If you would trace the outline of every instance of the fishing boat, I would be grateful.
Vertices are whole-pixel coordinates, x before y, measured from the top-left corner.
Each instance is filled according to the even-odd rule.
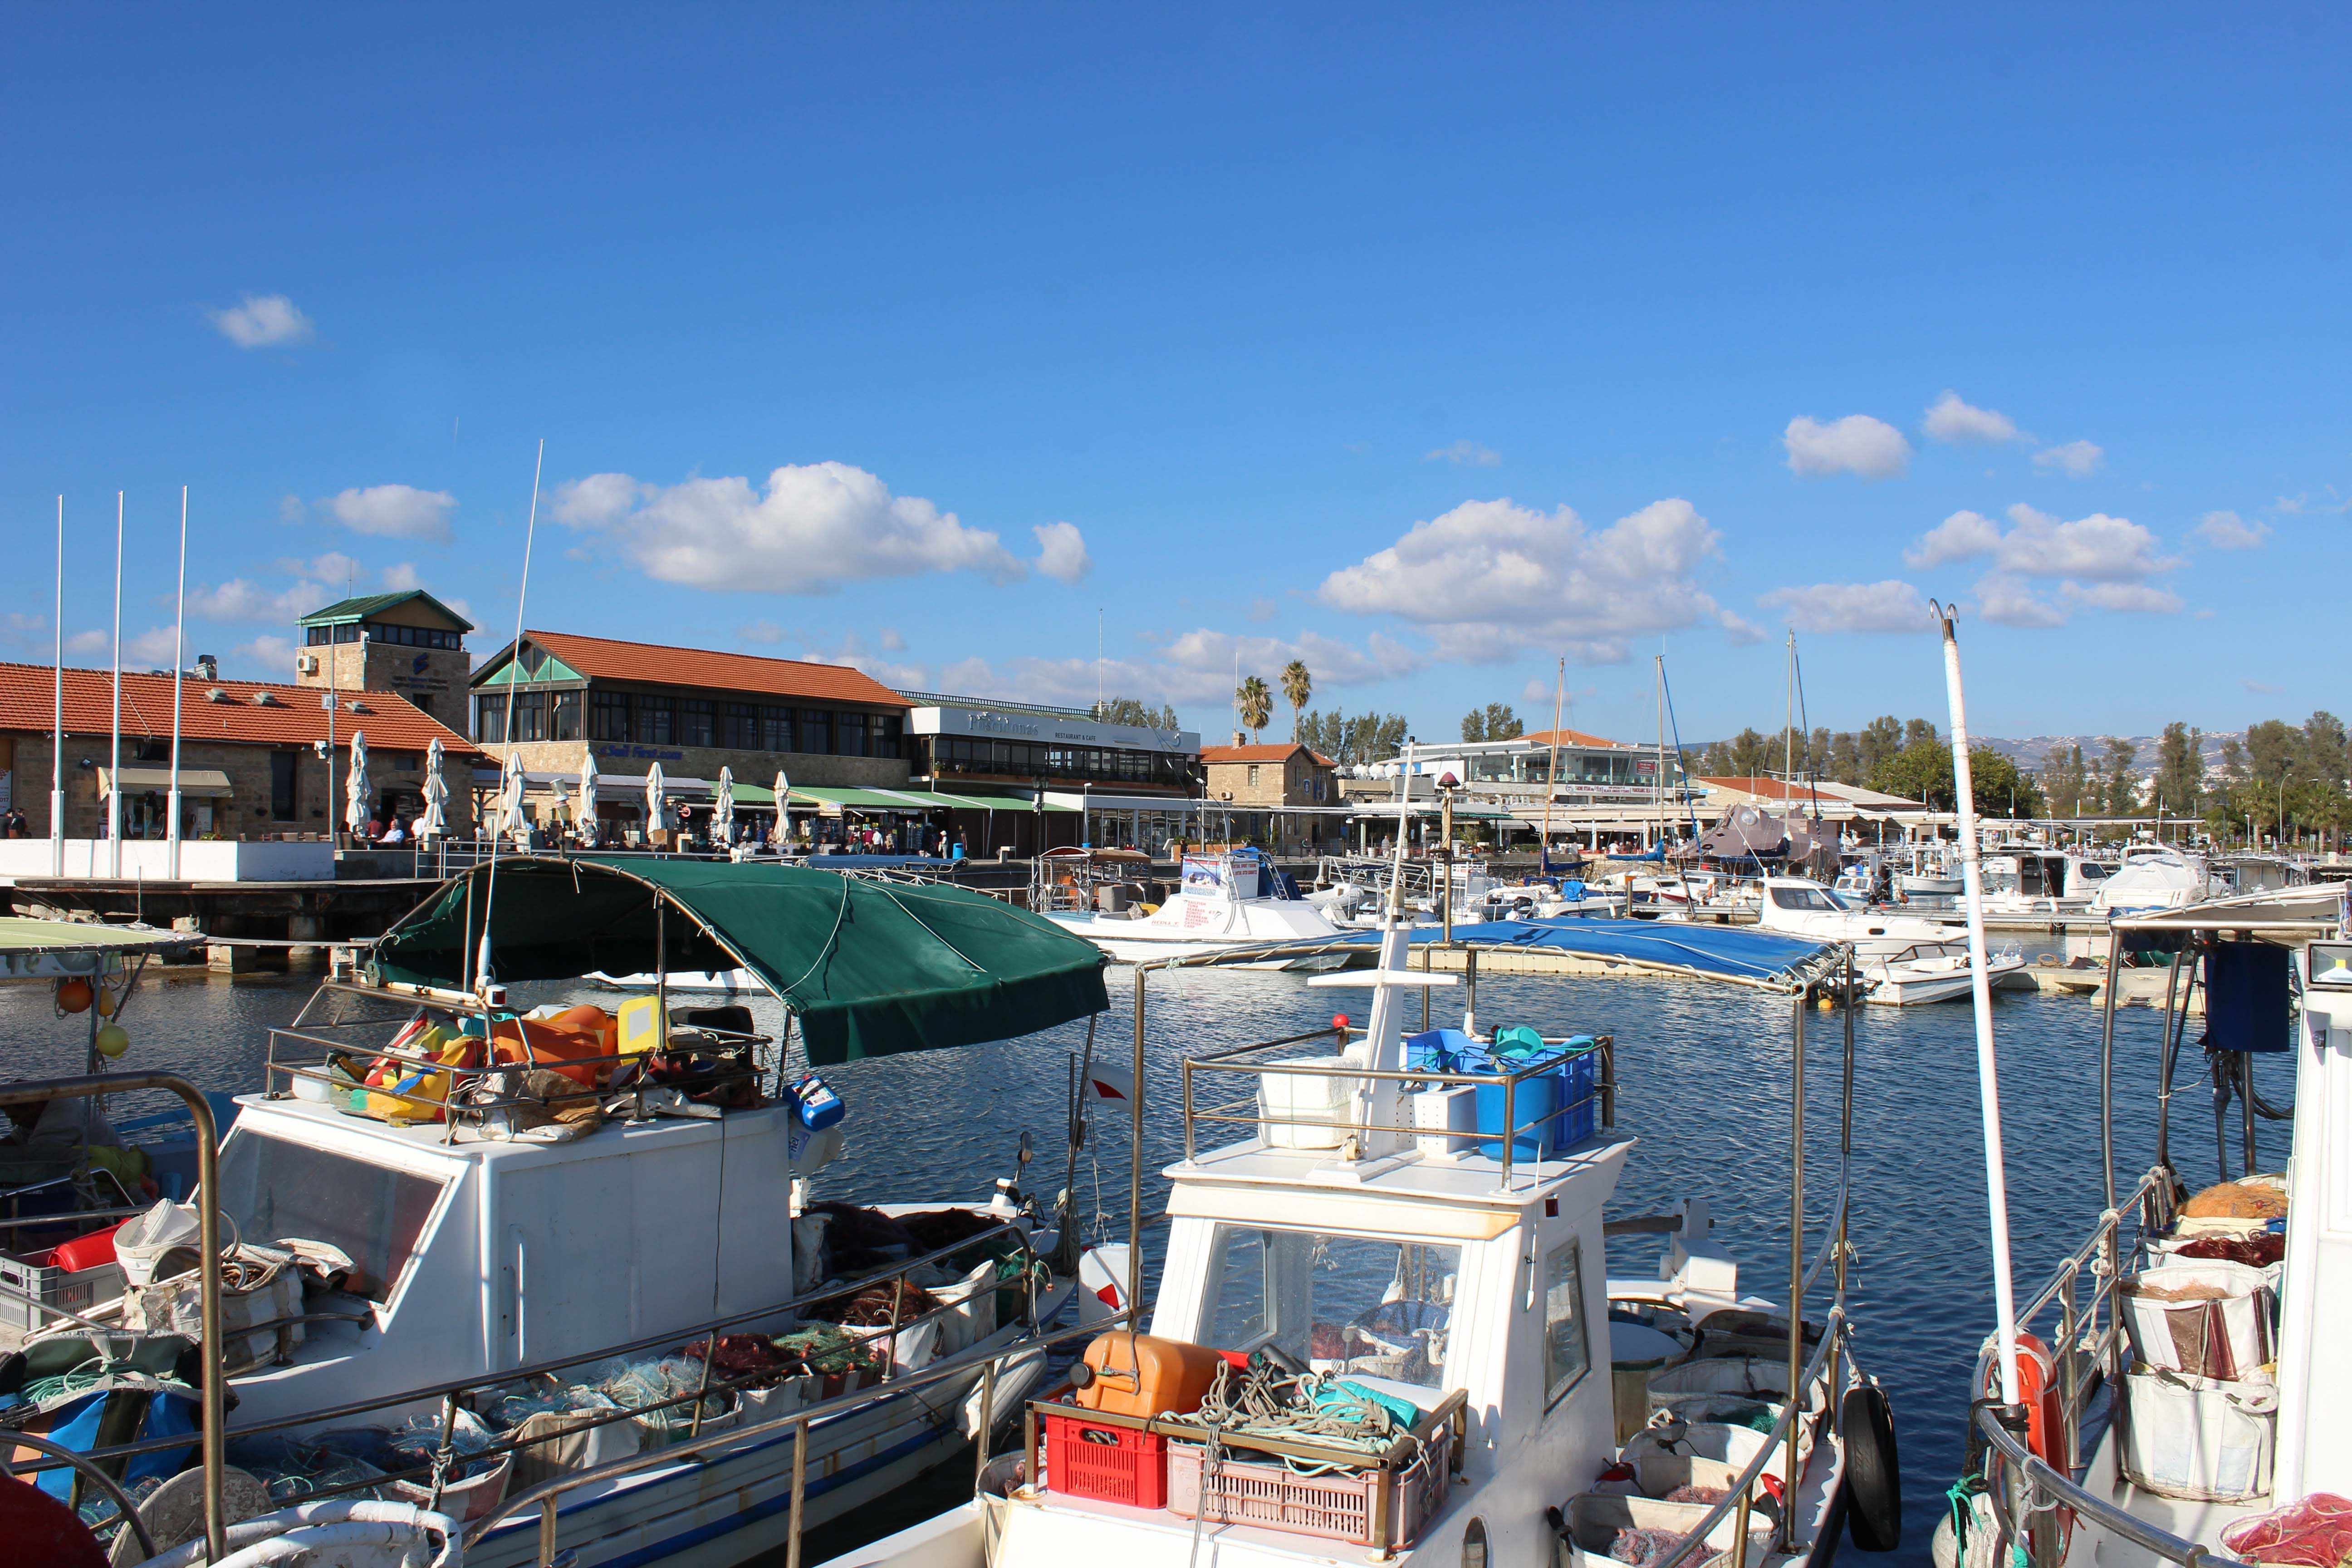
[[[1948,852],[1949,847],[1939,842],[1913,846],[1908,868],[1895,874],[1895,886],[1905,898],[1954,898],[1962,892],[1962,879]]]
[[[506,858],[454,879],[316,990],[292,1026],[271,1032],[262,1089],[241,1097],[217,1155],[202,1110],[194,1202],[139,1214],[128,1231],[89,1233],[119,1254],[112,1301],[44,1302],[26,1354],[100,1377],[38,1408],[44,1485],[77,1506],[96,1500],[97,1476],[164,1481],[201,1455],[199,1506],[174,1503],[212,1542],[353,1527],[420,1532],[477,1565],[742,1563],[968,1450],[1041,1373],[1058,1314],[1107,1319],[1115,1309],[1076,1282],[1084,1266],[1069,1209],[1024,1191],[1029,1140],[992,1191],[864,1206],[822,1201],[821,1175],[857,1121],[813,1070],[859,1057],[970,1045],[1094,1016],[1105,1005],[1101,954],[1037,917],[962,889],[895,886],[800,867],[586,856]],[[589,970],[667,972],[741,967],[783,1006],[784,1028],[762,1034],[747,1005],[669,1007],[665,985],[611,1017],[564,994]],[[168,1075],[116,1074],[6,1088],[8,1104],[166,1089],[198,1108],[204,1098]],[[79,1414],[131,1394],[153,1404],[134,1421]],[[556,999],[525,1009],[509,988],[545,984]],[[129,1530],[118,1503],[100,1528]]]
[[[1845,1533],[1867,1550],[1892,1549],[1901,1527],[1886,1396],[1854,1361],[1843,1262],[1851,1190],[1843,1177],[1823,1233],[1807,1228],[1801,1184],[1807,986],[1791,1005],[1792,1244],[1788,1293],[1777,1303],[1753,1292],[1702,1199],[1685,1199],[1666,1213],[1606,1217],[1636,1141],[1618,1121],[1618,1041],[1517,1026],[1479,1033],[1427,1026],[1430,994],[1457,979],[1412,968],[1407,915],[1397,900],[1380,935],[1377,967],[1308,981],[1371,991],[1368,1021],[1184,1060],[1181,1098],[1182,1159],[1168,1168],[1168,1248],[1148,1331],[1127,1328],[1093,1341],[1067,1384],[1030,1399],[1022,1446],[982,1468],[971,1502],[835,1561],[837,1568],[1040,1568],[1075,1563],[1304,1568],[1342,1562],[1429,1565],[1826,1564]],[[1646,1235],[1664,1242],[1654,1278],[1612,1275],[1606,1249]],[[1139,1059],[1149,970],[1136,973]]]
[[[1320,907],[1302,898],[1263,853],[1250,848],[1185,855],[1177,889],[1163,905],[1136,903],[1077,910],[1047,910],[1045,920],[1093,943],[1118,963],[1145,963],[1173,958],[1200,958],[1253,950],[1254,956],[1234,961],[1235,967],[1272,970],[1328,970],[1347,963],[1347,954],[1318,950],[1279,955],[1254,952],[1286,944],[1313,944],[1342,934]]]
[[[1969,994],[1975,969],[1958,923],[1921,917],[1895,915],[1853,906],[1844,895],[1801,878],[1765,877],[1759,923],[1767,930],[1847,944],[1855,954],[1856,972],[1871,1001],[1889,1005],[1909,1005],[1958,999]],[[1996,987],[2022,977],[2025,961],[2021,952],[1987,954],[1985,969]]]
[[[1987,911],[2006,916],[2036,915],[2059,916],[2087,911],[2095,892],[2107,878],[2110,867],[2078,851],[2028,845],[2008,845],[1981,860]]]

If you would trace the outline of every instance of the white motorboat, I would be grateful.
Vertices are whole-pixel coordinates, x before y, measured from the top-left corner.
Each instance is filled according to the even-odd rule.
[[[2111,919],[2130,917],[2199,902],[2224,890],[2206,858],[2194,852],[2151,845],[2137,845],[2126,847],[2121,866],[2098,884],[2088,903],[2088,912]]]
[[[1759,923],[1766,929],[1852,946],[1856,973],[1873,1004],[1905,1005],[1958,999],[1969,994],[1972,973],[1962,924],[1921,917],[1895,915],[1854,907],[1844,895],[1801,878],[1765,878]],[[2021,952],[1988,953],[1987,974],[1996,989],[2032,982],[2022,974],[2026,963]]]
[[[1307,1058],[1296,1039],[1186,1060],[1182,1161],[1167,1169],[1171,1230],[1150,1333],[1118,1331],[1089,1345],[1069,1397],[1031,1401],[1025,1451],[989,1464],[971,1502],[834,1561],[834,1568],[1049,1568],[1097,1563],[1143,1568],[1326,1568],[1334,1563],[1696,1568],[1706,1562],[1826,1565],[1844,1529],[1868,1550],[1891,1550],[1900,1534],[1891,1421],[1884,1394],[1851,1361],[1842,1270],[1825,1268],[1845,1233],[1837,1209],[1815,1268],[1828,1284],[1812,1320],[1749,1293],[1703,1201],[1687,1199],[1668,1214],[1603,1221],[1634,1140],[1594,1110],[1618,1047],[1591,1037],[1529,1043],[1515,1068],[1488,1055],[1500,1042],[1438,1032],[1404,1040],[1401,1025],[1411,988],[1454,982],[1411,970],[1404,920],[1384,929],[1378,969],[1310,982],[1373,987],[1368,1028],[1336,1027],[1325,1053]],[[1656,1278],[1607,1276],[1607,1237],[1664,1236]],[[1236,1143],[1202,1147],[1236,1077],[1255,1084],[1259,1110]],[[1578,1121],[1553,1139],[1539,1132],[1564,1107]]]
[[[2026,846],[2010,846],[1983,858],[1981,870],[1987,912],[2003,915],[2062,915],[2084,911],[2111,868],[2096,860],[2074,851]]]
[[[1143,963],[1172,959],[1189,959],[1339,938],[1345,934],[1315,902],[1290,895],[1270,864],[1257,851],[1238,851],[1185,856],[1177,893],[1162,905],[1133,904],[1123,910],[1047,910],[1044,918],[1095,943],[1118,963]],[[1234,960],[1235,968],[1320,971],[1343,967],[1352,955],[1349,949],[1268,955]]]
[[[1895,875],[1895,886],[1906,898],[1955,898],[1963,891],[1963,878],[1948,852],[1949,847],[1940,842],[1913,847],[1910,867]]]
[[[725,1565],[746,1561],[964,1452],[1043,1371],[1050,1323],[1067,1308],[1099,1320],[1066,1211],[1044,1214],[1011,1176],[989,1197],[859,1206],[818,1202],[812,1185],[843,1147],[845,1107],[740,1007],[678,1011],[634,1042],[595,1006],[516,1011],[497,981],[562,981],[591,952],[634,967],[740,957],[782,1003],[805,1061],[1004,1037],[1090,1014],[1102,1005],[1101,956],[1021,911],[967,889],[897,888],[775,863],[706,866],[673,882],[653,864],[524,858],[457,877],[373,945],[366,971],[332,973],[290,1027],[271,1031],[264,1092],[244,1095],[199,1205],[164,1205],[138,1223],[189,1228],[185,1253],[209,1260],[214,1242],[193,1233],[214,1198],[224,1219],[219,1318],[200,1266],[149,1284],[124,1268],[171,1251],[117,1237],[111,1302],[89,1303],[26,1348],[100,1369],[127,1345],[203,1333],[206,1385],[234,1398],[234,1418],[149,1428],[185,1435],[158,1476],[207,1449],[203,1479],[217,1518],[222,1458],[305,1500],[400,1487],[464,1530],[463,1560],[479,1568],[533,1563]],[[148,1074],[114,1093],[169,1086],[197,1105],[194,1089]],[[81,1439],[82,1464],[125,1457]],[[47,1093],[96,1092],[73,1079]]]

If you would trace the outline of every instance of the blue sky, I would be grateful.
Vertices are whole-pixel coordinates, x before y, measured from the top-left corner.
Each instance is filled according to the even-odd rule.
[[[136,667],[167,661],[178,486],[192,488],[191,643],[242,674],[283,674],[293,613],[344,588],[419,584],[468,609],[485,652],[511,632],[535,441],[547,440],[530,624],[856,663],[905,686],[1083,700],[1094,695],[1098,608],[1110,689],[1173,701],[1204,732],[1226,727],[1231,678],[1307,658],[1324,704],[1403,710],[1428,737],[1489,699],[1544,719],[1562,655],[1580,727],[1643,736],[1652,729],[1650,653],[1665,651],[1685,738],[1778,716],[1785,626],[1797,626],[1817,723],[1943,710],[1925,596],[1961,602],[1974,726],[1991,734],[2238,725],[2345,703],[2319,633],[2345,623],[2337,560],[2349,527],[2347,17],[2321,7],[1209,9],[594,7],[237,11],[21,7],[8,14],[0,275],[0,534],[12,564],[0,657],[47,658],[54,497],[68,497],[68,630],[83,662],[104,663],[114,491],[128,492],[126,628]]]

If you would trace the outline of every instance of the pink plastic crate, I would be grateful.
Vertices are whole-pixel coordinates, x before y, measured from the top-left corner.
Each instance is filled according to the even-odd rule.
[[[1168,1510],[1182,1518],[1203,1516],[1211,1523],[1241,1524],[1346,1541],[1357,1545],[1393,1551],[1410,1545],[1444,1503],[1454,1436],[1449,1426],[1428,1444],[1412,1465],[1392,1476],[1375,1468],[1352,1473],[1300,1476],[1277,1460],[1241,1458],[1234,1449],[1223,1449],[1204,1503],[1202,1479],[1206,1449],[1201,1445],[1171,1441],[1167,1450]],[[1380,1485],[1392,1487],[1386,1542],[1373,1538],[1374,1507]]]

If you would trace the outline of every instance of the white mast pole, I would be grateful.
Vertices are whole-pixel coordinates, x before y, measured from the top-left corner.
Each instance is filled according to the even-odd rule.
[[[501,765],[513,763],[518,756],[513,724],[517,688],[523,673],[520,644],[524,634],[529,576],[535,537],[536,507],[543,472],[544,437],[538,444],[534,465],[533,489],[527,518],[525,552],[519,587],[514,637],[509,651],[506,708],[501,732],[507,751]],[[494,911],[499,836],[493,834],[474,980],[478,992],[486,987],[492,973],[491,918]],[[657,978],[666,973],[666,954],[657,953]],[[520,806],[524,786],[517,784],[516,803]],[[657,761],[648,766],[658,769]]]
[[[176,881],[181,874],[182,805],[180,793],[184,616],[184,594],[188,501],[188,488],[184,484],[176,598],[174,654],[173,668],[173,735],[167,802],[168,820],[167,877]]]
[[[1997,1343],[2002,1403],[2014,1407],[2020,1399],[2016,1357],[2017,1331],[1997,1067],[1983,914],[1981,879],[1960,665],[1952,609],[1938,605],[1952,734],[1951,738],[1973,1003],[1997,1315]]]
[[[123,491],[118,491],[117,557],[114,582],[112,702],[110,769],[109,790],[109,834],[110,844],[110,876],[118,879],[121,877],[121,609],[123,529]]]
[[[62,670],[63,638],[62,626],[63,518],[63,495],[58,496],[57,564],[54,617],[55,647],[53,764],[49,815],[52,852],[51,875],[61,878],[64,874],[64,830],[65,797],[62,784],[62,754],[65,733]]]
[[[1556,679],[1555,714],[1550,736],[1547,767],[1547,787],[1539,857],[1539,868],[1549,869],[1549,837],[1553,801],[1559,784],[1558,763],[1564,698],[1564,656],[1558,660]]]

